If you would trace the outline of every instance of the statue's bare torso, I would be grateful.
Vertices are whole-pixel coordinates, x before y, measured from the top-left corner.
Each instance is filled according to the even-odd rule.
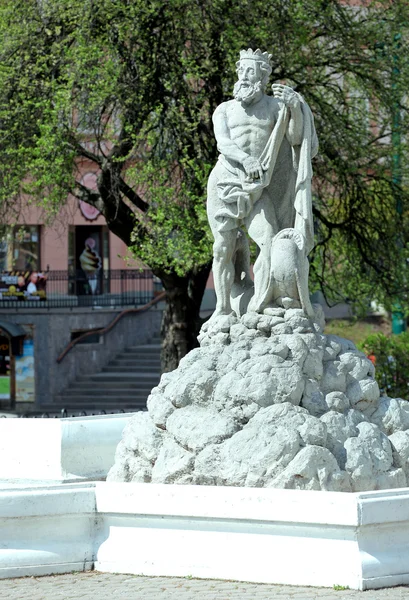
[[[229,150],[225,148],[224,139],[225,134],[228,133],[230,139],[237,147],[248,155],[254,157],[259,158],[264,149],[276,123],[279,105],[277,99],[264,94],[260,101],[247,107],[236,100],[232,100],[224,103],[219,106],[215,114],[214,119],[215,123],[222,119],[225,125],[220,136],[216,126],[216,138],[218,143],[219,149],[225,156],[234,160],[235,158]]]

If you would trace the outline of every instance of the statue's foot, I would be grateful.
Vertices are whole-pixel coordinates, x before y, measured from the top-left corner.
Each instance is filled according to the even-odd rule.
[[[285,314],[285,309],[281,307],[273,306],[268,306],[263,310],[263,314],[268,316],[281,317]]]
[[[206,339],[215,338],[219,337],[218,341],[222,344],[227,343],[228,335],[223,335],[229,333],[232,326],[238,323],[238,319],[235,313],[231,311],[228,313],[221,311],[215,311],[211,317],[202,326],[198,338],[200,344],[206,343]]]
[[[302,308],[301,303],[299,300],[287,297],[283,297],[282,300],[282,304],[285,309],[298,309]]]
[[[224,310],[220,310],[216,309],[213,313],[209,319],[209,321],[213,321],[220,318],[221,317],[227,317],[225,318],[232,317],[236,317],[236,313],[230,309],[231,310],[226,311]]]
[[[216,323],[225,322],[229,322],[233,319],[236,319],[236,313],[230,310],[228,311],[221,310],[216,309],[206,322],[204,322],[201,328],[201,332],[204,333],[208,332]]]

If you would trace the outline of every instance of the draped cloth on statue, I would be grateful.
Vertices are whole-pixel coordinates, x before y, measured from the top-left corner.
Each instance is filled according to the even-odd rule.
[[[291,225],[305,236],[307,254],[311,251],[313,244],[313,229],[311,183],[312,173],[311,160],[316,154],[318,150],[318,141],[315,130],[313,116],[308,106],[299,94],[300,103],[303,114],[303,132],[301,144],[292,148],[291,159],[287,159],[287,173],[292,171],[294,176],[288,176],[286,180],[293,188],[289,190],[282,184],[274,186],[277,163],[288,126],[290,111],[285,105],[281,104],[275,126],[259,159],[263,170],[263,178],[249,182],[246,176],[244,169],[220,155],[219,160],[223,168],[219,169],[217,187],[219,199],[223,201],[223,207],[216,212],[215,217],[220,232],[229,231],[237,228],[250,214],[255,204],[260,198],[265,189],[273,188],[272,202],[279,204],[281,200],[278,196],[283,196],[290,198],[290,210],[295,209],[295,221]]]

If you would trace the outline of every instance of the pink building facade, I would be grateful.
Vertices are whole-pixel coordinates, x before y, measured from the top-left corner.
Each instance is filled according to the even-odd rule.
[[[125,243],[108,230],[105,219],[102,215],[87,205],[81,203],[73,197],[69,197],[67,203],[53,219],[48,218],[44,210],[32,204],[26,204],[21,210],[17,219],[11,222],[9,232],[0,247],[0,271],[67,271],[81,268],[80,257],[88,242],[92,249],[100,258],[100,267],[105,270],[136,268],[139,264],[133,260]]]

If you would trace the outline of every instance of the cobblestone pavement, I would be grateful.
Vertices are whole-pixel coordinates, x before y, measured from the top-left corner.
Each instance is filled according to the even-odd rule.
[[[404,586],[380,590],[363,592],[340,589],[301,587],[244,583],[228,581],[202,580],[186,578],[151,577],[87,572],[73,574],[0,580],[0,600],[56,600],[60,599],[103,600],[115,600],[119,599],[134,600],[348,600],[352,599],[369,600],[390,600],[409,599],[409,587]]]

